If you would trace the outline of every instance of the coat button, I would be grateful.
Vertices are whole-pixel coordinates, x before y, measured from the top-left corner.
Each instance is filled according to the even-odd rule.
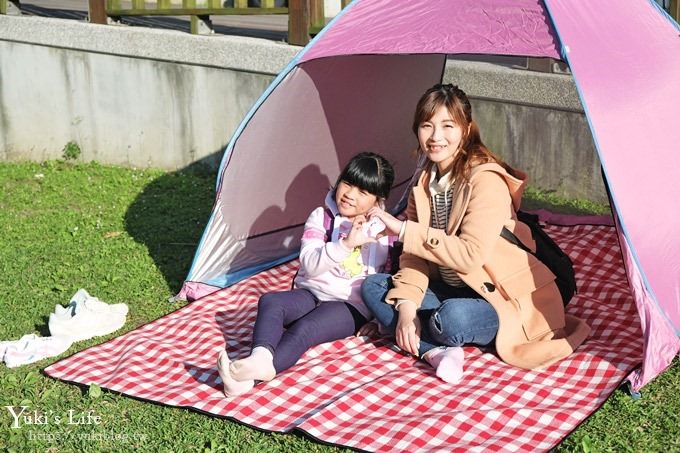
[[[489,282],[485,282],[483,283],[482,292],[487,293],[494,292],[495,290],[495,285]]]
[[[430,245],[435,247],[439,245],[439,240],[435,238],[431,238],[429,241]]]

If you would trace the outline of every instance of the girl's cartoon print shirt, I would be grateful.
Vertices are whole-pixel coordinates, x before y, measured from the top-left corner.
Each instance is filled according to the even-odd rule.
[[[386,236],[371,244],[365,244],[352,250],[346,249],[339,241],[348,234],[353,222],[339,214],[331,192],[326,199],[326,207],[318,207],[310,215],[305,224],[301,242],[300,269],[295,279],[295,287],[309,290],[321,301],[344,301],[350,303],[368,320],[373,316],[363,303],[360,291],[361,283],[367,275],[383,271],[387,261],[390,238]],[[386,227],[379,219],[368,221],[367,234],[373,238]]]

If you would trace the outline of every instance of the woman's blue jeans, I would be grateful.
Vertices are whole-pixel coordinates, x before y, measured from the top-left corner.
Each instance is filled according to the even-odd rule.
[[[497,313],[492,306],[469,287],[455,288],[438,281],[430,281],[430,285],[417,312],[421,325],[419,356],[422,357],[425,352],[439,346],[461,346],[467,344],[472,344],[483,347],[493,344],[499,325]],[[372,312],[377,320],[394,336],[398,319],[398,313],[391,304],[385,303],[385,296],[392,287],[392,276],[388,274],[374,274],[367,277],[362,285],[362,296],[365,304]]]

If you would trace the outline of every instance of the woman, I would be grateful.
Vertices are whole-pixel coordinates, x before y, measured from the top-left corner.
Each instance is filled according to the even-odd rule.
[[[386,224],[387,233],[398,234],[403,245],[399,271],[395,275],[377,274],[368,277],[362,286],[362,297],[376,318],[395,338],[396,344],[403,350],[424,359],[435,368],[439,377],[448,382],[457,382],[462,376],[462,345],[495,346],[498,354],[507,363],[528,369],[547,366],[569,355],[588,336],[589,328],[583,321],[566,315],[552,272],[532,256],[499,236],[504,225],[526,244],[534,244],[528,227],[517,220],[516,214],[526,182],[526,175],[507,166],[483,144],[466,94],[455,85],[432,86],[418,101],[413,126],[425,164],[411,191],[406,211],[407,220],[402,221],[377,208],[369,210],[369,218],[378,217]]]

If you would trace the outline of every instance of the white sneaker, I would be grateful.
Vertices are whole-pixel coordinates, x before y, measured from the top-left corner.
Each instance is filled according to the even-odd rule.
[[[61,337],[41,337],[30,334],[23,337],[19,340],[12,343],[6,350],[3,359],[7,367],[12,368],[36,362],[46,358],[56,356],[61,354],[70,348],[72,342],[69,338]]]
[[[126,316],[128,312],[128,308],[126,304],[122,303],[118,304],[107,304],[88,294],[86,290],[81,288],[74,295],[67,306],[63,306],[59,304],[55,305],[54,315],[59,318],[68,319],[74,316],[78,310],[83,308],[87,304],[88,308],[94,311],[108,312],[109,311],[121,315]]]
[[[29,342],[27,341],[33,340],[38,337],[34,334],[26,334],[21,339],[17,340],[4,341],[0,341],[0,360],[4,361],[5,356],[7,351],[11,348],[24,342]]]
[[[87,291],[81,288],[73,295],[68,305],[65,307],[61,305],[55,305],[55,309],[54,313],[61,317],[67,316],[71,317],[75,314],[75,310],[77,305],[81,305],[86,299],[91,297]]]
[[[66,337],[75,342],[89,339],[94,337],[107,335],[119,329],[125,324],[128,308],[126,304],[119,304],[109,305],[89,295],[83,290],[85,298],[77,298],[61,310],[55,307],[55,313],[50,314],[48,326],[52,336]]]

